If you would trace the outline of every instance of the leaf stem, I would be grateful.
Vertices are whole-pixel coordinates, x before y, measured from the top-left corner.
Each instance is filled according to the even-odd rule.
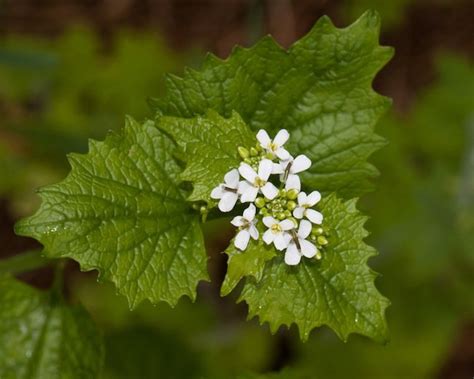
[[[42,256],[40,250],[31,250],[11,257],[0,261],[0,274],[7,273],[14,274],[18,274],[24,272],[31,271],[35,269],[49,265],[53,261],[49,259]]]

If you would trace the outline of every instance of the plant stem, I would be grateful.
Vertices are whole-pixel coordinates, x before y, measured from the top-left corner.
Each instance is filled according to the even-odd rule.
[[[0,261],[0,274],[7,273],[16,274],[33,270],[50,264],[53,261],[42,256],[40,250],[31,250]]]
[[[53,283],[51,289],[52,293],[58,298],[62,298],[63,289],[64,281],[64,270],[66,262],[65,260],[60,260],[56,262],[56,264],[54,274],[54,278]]]

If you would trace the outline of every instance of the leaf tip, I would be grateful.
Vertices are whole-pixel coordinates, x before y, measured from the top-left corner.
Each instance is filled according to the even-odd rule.
[[[125,127],[128,128],[132,127],[133,126],[137,123],[133,117],[129,115],[125,115]]]
[[[23,218],[15,223],[13,228],[16,235],[21,236],[28,237],[28,229],[29,231],[28,222],[29,218]]]
[[[229,295],[235,287],[237,283],[235,283],[229,279],[228,275],[227,274],[221,286],[220,291],[220,296],[223,297]]]
[[[364,25],[365,27],[369,28],[373,28],[377,30],[378,33],[380,31],[381,23],[381,19],[380,15],[377,11],[373,9],[369,9],[361,15],[359,19],[355,23],[360,23]]]
[[[333,28],[335,27],[330,17],[326,15],[324,15],[318,19],[313,28],[313,29],[318,28]]]

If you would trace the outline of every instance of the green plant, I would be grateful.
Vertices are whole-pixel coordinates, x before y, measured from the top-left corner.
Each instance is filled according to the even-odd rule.
[[[243,283],[240,298],[248,304],[250,316],[257,316],[275,332],[281,325],[297,324],[302,340],[307,340],[311,329],[327,324],[344,340],[352,333],[360,333],[382,342],[388,338],[384,312],[389,303],[374,287],[375,274],[365,263],[377,251],[364,243],[366,218],[356,208],[357,198],[370,190],[377,171],[366,159],[386,142],[373,132],[375,124],[391,102],[373,91],[371,85],[374,76],[392,55],[392,50],[378,45],[379,17],[373,12],[368,12],[346,29],[336,29],[327,17],[322,18],[306,36],[285,51],[270,38],[264,38],[249,50],[237,47],[225,62],[208,55],[200,71],[186,70],[183,78],[168,75],[166,96],[149,101],[157,117],[140,123],[128,117],[124,130],[110,134],[103,142],[90,141],[88,154],[69,154],[71,172],[63,182],[40,189],[42,205],[36,214],[19,222],[15,227],[18,234],[35,238],[44,245],[44,255],[51,259],[70,258],[78,262],[84,271],[99,270],[99,279],[112,282],[133,308],[146,299],[154,303],[165,301],[174,306],[183,295],[195,300],[198,281],[208,279],[207,259],[201,227],[202,221],[223,217],[216,209],[216,190],[230,170],[239,170],[246,188],[235,187],[226,179],[223,189],[229,193],[239,192],[241,202],[254,201],[261,211],[238,224],[242,232],[257,217],[261,229],[270,215],[292,223],[291,211],[299,228],[283,237],[289,258],[285,260],[278,244],[257,237],[244,248],[237,240],[228,250],[228,276],[223,283],[222,294],[230,293],[239,281]],[[309,192],[317,190],[322,197],[313,219],[302,210],[300,216],[295,207],[307,208],[303,198],[294,203],[301,187]],[[267,145],[262,130],[274,135],[279,130],[287,130],[291,136],[284,148],[296,157],[293,163],[278,150],[277,138]],[[301,184],[286,188],[297,162],[297,154],[312,162],[301,175]],[[278,160],[282,158],[279,162],[284,185],[278,190],[278,179],[271,180],[268,175]],[[299,263],[291,256],[290,247],[306,256]],[[8,356],[21,371],[24,364],[10,351]],[[307,228],[299,216],[321,225]],[[7,341],[8,345],[21,349],[21,341]],[[16,282],[7,279],[4,286],[17,286]],[[258,190],[263,192],[262,197],[255,198]],[[311,208],[316,201],[308,200]],[[302,246],[314,246],[305,251]]]

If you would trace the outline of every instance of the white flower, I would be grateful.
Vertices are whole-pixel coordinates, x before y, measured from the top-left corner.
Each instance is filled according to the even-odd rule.
[[[239,192],[241,195],[241,202],[254,202],[260,190],[267,199],[272,200],[278,195],[278,190],[272,183],[267,181],[272,171],[273,163],[269,159],[264,159],[259,162],[258,175],[251,166],[245,163],[241,163],[239,170],[240,173],[247,181],[241,181],[239,185]]]
[[[257,139],[259,142],[261,147],[266,150],[266,151],[275,155],[280,159],[284,160],[289,158],[290,156],[287,150],[283,148],[283,146],[289,138],[289,134],[287,130],[283,129],[279,131],[273,140],[271,140],[268,134],[264,129],[260,129],[257,135]]]
[[[321,194],[317,191],[314,191],[308,195],[302,191],[298,195],[298,206],[294,209],[293,213],[294,217],[300,219],[304,217],[308,218],[312,222],[316,224],[321,224],[323,220],[323,215],[319,212],[313,209],[309,209],[319,202],[321,198]]]
[[[306,155],[300,155],[293,159],[291,156],[286,160],[283,160],[278,163],[273,163],[272,174],[280,174],[280,181],[286,182],[290,178],[298,182],[298,189],[301,186],[299,177],[296,174],[306,170],[311,166],[311,161]]]
[[[243,251],[246,249],[251,236],[256,241],[259,237],[259,233],[255,225],[256,220],[255,219],[256,208],[252,203],[248,208],[243,211],[243,216],[238,216],[234,217],[231,223],[240,229],[235,238],[234,243],[235,247]]]
[[[224,183],[219,185],[212,190],[211,194],[211,198],[216,199],[220,199],[218,206],[222,212],[228,212],[233,209],[237,201],[239,194],[238,195],[239,179],[240,177],[237,169],[233,169],[224,176]]]
[[[317,253],[317,247],[312,243],[306,239],[309,235],[311,231],[312,227],[310,222],[306,220],[301,220],[299,227],[298,232],[292,231],[292,238],[290,242],[286,251],[284,259],[286,264],[291,265],[297,265],[300,261],[302,256],[310,258],[314,257]]]
[[[263,235],[264,242],[268,245],[273,242],[277,250],[284,250],[288,245],[291,239],[290,233],[286,232],[296,227],[292,220],[286,219],[282,221],[279,221],[270,216],[263,217],[263,223],[269,228]]]

